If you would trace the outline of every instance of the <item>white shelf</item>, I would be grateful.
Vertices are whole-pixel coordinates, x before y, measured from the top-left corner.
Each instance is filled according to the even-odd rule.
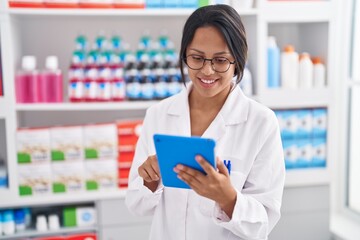
[[[264,14],[264,18],[269,22],[320,22],[329,21],[333,17],[331,8],[333,8],[332,3],[334,1],[308,1],[310,2],[302,1],[296,1],[298,2],[290,1],[276,1],[272,2],[266,1],[262,10]]]
[[[7,10],[11,15],[20,15],[37,16],[41,15],[46,16],[100,16],[165,16],[169,17],[174,16],[188,16],[196,9],[190,8],[164,8],[160,9],[156,8],[152,9],[151,8],[147,9],[85,9],[81,8],[73,9],[50,9],[42,8],[44,9],[34,8],[35,9],[27,8],[11,8]],[[256,15],[258,11],[254,9],[239,10],[240,15]]]
[[[37,104],[16,104],[16,111],[95,111],[118,110],[145,110],[159,101],[125,101],[123,102],[116,102],[94,103],[69,103]]]
[[[264,104],[273,109],[301,108],[328,107],[330,100],[330,93],[329,89],[324,88],[322,89],[306,89],[298,90],[270,89],[264,90],[258,97],[258,101]]]
[[[67,194],[67,193],[43,195],[39,196],[19,196],[9,190],[3,189],[0,192],[0,208],[11,208],[25,206],[48,205],[63,204],[72,203],[92,202],[98,200],[110,199],[119,198],[124,198],[126,193],[126,189],[122,189],[105,191],[97,191]]]
[[[33,237],[41,237],[58,235],[67,234],[73,234],[89,232],[96,232],[98,228],[94,227],[70,227],[66,228],[62,228],[58,230],[52,230],[41,232],[39,232],[35,230],[28,230],[11,235],[5,236],[0,236],[0,239],[4,240],[7,239],[11,240],[12,239],[19,239]]]
[[[301,187],[305,186],[324,185],[330,184],[330,173],[328,169],[329,168],[306,168],[302,169],[291,169],[286,171],[285,186],[286,187]]]

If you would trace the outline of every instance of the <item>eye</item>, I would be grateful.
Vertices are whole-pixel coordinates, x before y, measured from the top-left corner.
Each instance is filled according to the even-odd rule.
[[[227,58],[221,57],[217,57],[213,59],[214,64],[226,64],[229,60]]]
[[[198,55],[192,55],[188,56],[190,57],[192,61],[199,62],[203,62],[204,60],[204,58]]]

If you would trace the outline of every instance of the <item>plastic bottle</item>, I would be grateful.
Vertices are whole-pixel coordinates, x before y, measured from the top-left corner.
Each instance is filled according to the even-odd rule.
[[[46,59],[46,68],[40,75],[40,88],[41,86],[40,93],[40,101],[43,102],[53,103],[58,102],[63,102],[63,79],[61,70],[58,67],[58,58],[55,56],[48,56]]]
[[[98,86],[97,88],[98,84],[97,81],[99,73],[97,68],[90,68],[90,69],[86,71],[84,81],[84,94],[83,99],[87,102],[95,102],[97,99],[98,91],[97,93]]]
[[[308,53],[304,52],[305,53],[300,54],[299,63],[299,86],[303,88],[311,88],[313,85],[313,64]]]
[[[323,63],[322,62],[320,57],[315,57],[312,59],[313,65],[313,85],[318,88],[321,87],[325,87],[325,67]]]
[[[158,68],[153,70],[154,80],[154,98],[157,99],[163,99],[167,97],[168,95],[168,85],[167,80],[165,76],[165,72],[164,69],[160,68]]]
[[[122,68],[118,68],[113,71],[111,83],[111,97],[113,101],[122,101],[125,99],[126,95],[126,89],[124,77],[124,69]]]
[[[151,74],[151,70],[147,68],[146,68],[141,71],[141,78],[140,80],[141,90],[140,96],[141,100],[152,100],[154,97],[154,87],[153,80]]]
[[[22,59],[22,69],[17,72],[16,77],[16,98],[18,103],[30,103],[39,102],[39,74],[36,68],[36,58],[33,56],[24,56]]]
[[[8,184],[8,179],[7,172],[6,168],[4,164],[3,165],[1,160],[0,162],[0,189],[3,189],[9,187],[7,186]]]
[[[25,214],[25,224],[26,228],[30,228],[32,221],[31,216],[31,212],[30,208],[26,207],[24,208],[23,209],[23,210]]]
[[[298,53],[297,53],[292,45],[289,45],[285,46],[284,50],[281,54],[281,82],[283,87],[285,88],[294,89],[298,88],[299,68],[299,58]]]
[[[45,215],[38,215],[36,218],[36,230],[40,232],[44,232],[48,230],[48,225],[47,220]]]
[[[3,214],[1,210],[0,212],[0,237],[2,235],[3,231]]]
[[[268,80],[267,85],[269,88],[279,88],[280,86],[280,50],[276,42],[276,38],[272,36],[268,36],[268,41],[267,70],[268,75],[267,82]]]
[[[253,94],[253,90],[252,75],[247,65],[246,65],[244,69],[243,76],[241,82],[240,81],[240,86],[242,90],[246,96],[252,96]]]
[[[105,101],[110,101],[111,99],[111,84],[110,80],[111,76],[111,69],[109,68],[104,68],[99,71],[99,76],[96,81],[97,83],[97,100],[102,102]]]
[[[178,72],[176,68],[172,67],[172,68],[167,69],[165,77],[167,80],[168,93],[167,95],[168,97],[176,94],[180,92],[181,90],[181,76]]]
[[[139,100],[141,96],[141,87],[139,79],[139,74],[137,69],[132,69],[128,71],[127,71],[125,79],[126,79],[126,97],[130,100]]]
[[[15,229],[14,214],[13,210],[4,210],[3,213],[3,231],[4,235],[13,235],[15,233]]]
[[[14,212],[15,226],[16,232],[21,232],[25,230],[26,228],[25,215],[25,211],[22,209],[16,209]]]

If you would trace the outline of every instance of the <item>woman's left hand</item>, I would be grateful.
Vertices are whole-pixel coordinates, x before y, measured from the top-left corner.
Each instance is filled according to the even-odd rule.
[[[230,177],[227,169],[223,162],[217,157],[217,167],[218,171],[211,166],[203,157],[198,155],[195,159],[200,165],[206,173],[206,174],[192,168],[179,164],[173,170],[178,174],[178,178],[186,183],[197,193],[202,196],[213,200],[218,203],[222,210],[231,218],[233,210],[235,205],[237,192],[236,192],[230,181]]]

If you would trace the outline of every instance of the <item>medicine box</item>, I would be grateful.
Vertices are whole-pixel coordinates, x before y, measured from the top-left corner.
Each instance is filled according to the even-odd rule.
[[[36,165],[30,164],[22,164],[18,165],[18,169],[19,191],[19,196],[36,195],[45,195],[51,193],[51,169],[50,164],[40,164]]]
[[[88,125],[84,126],[84,139],[85,155],[85,159],[116,159],[118,152],[118,144],[117,129],[115,124],[95,124],[93,125]]]
[[[93,160],[85,161],[85,182],[86,190],[92,191],[93,190],[101,190],[116,189],[118,185],[117,183],[118,179],[118,174],[117,161],[114,159],[109,159],[107,160]]]
[[[43,163],[48,164],[50,161],[50,133],[48,128],[36,128],[30,129],[19,129],[16,134],[17,148],[17,161],[19,164],[30,163],[42,164]]]
[[[52,170],[52,191],[55,193],[71,193],[80,192],[85,189],[84,184],[85,175],[84,172],[84,166],[82,161],[75,162],[55,162],[51,164]]]
[[[83,135],[83,130],[82,126],[70,126],[66,127],[56,127],[50,128],[51,155],[52,161],[80,161],[84,159]]]

